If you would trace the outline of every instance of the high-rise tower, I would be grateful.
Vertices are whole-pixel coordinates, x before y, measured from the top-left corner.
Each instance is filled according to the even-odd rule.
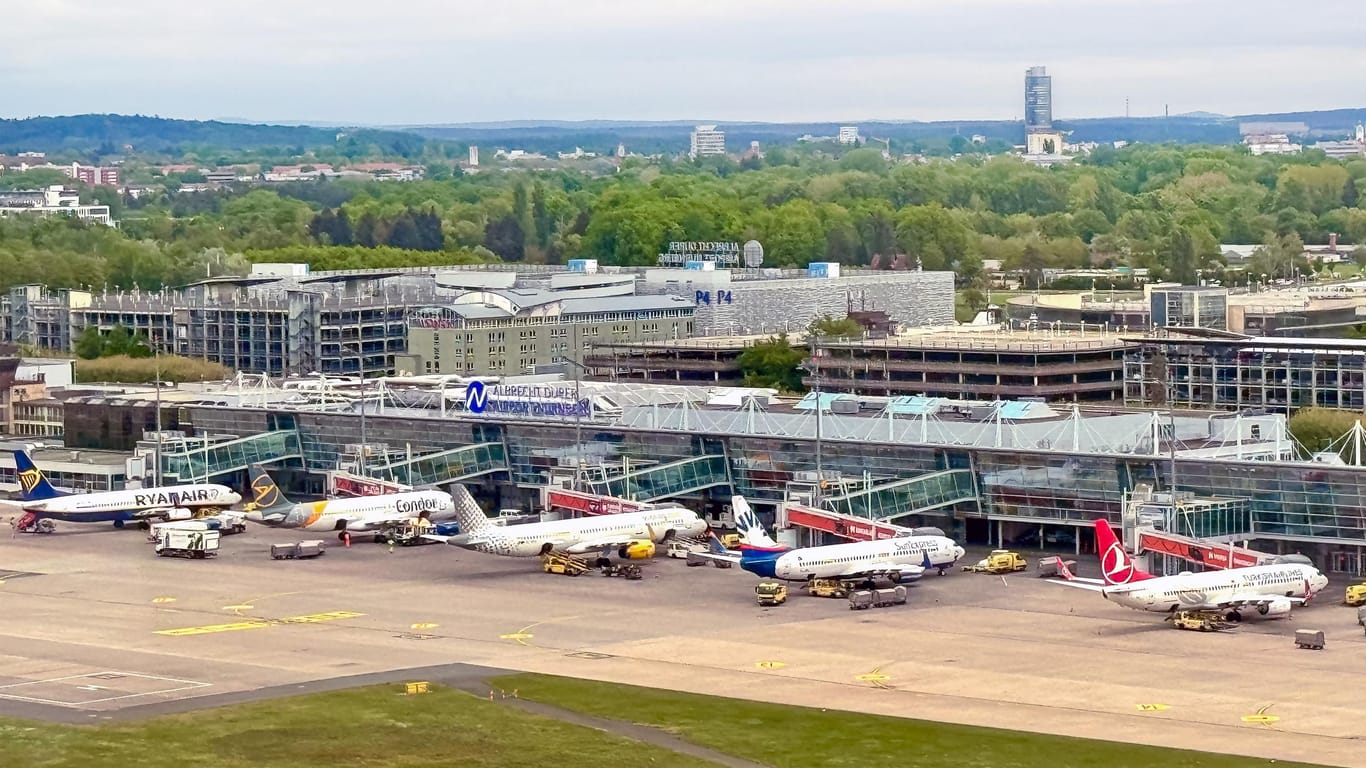
[[[1051,78],[1043,65],[1027,68],[1025,80],[1025,128],[1027,133],[1052,131],[1052,99]]]

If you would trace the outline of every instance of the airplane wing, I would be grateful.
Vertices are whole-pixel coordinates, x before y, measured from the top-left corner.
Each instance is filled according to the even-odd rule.
[[[1068,580],[1062,579],[1050,578],[1044,580],[1049,583],[1097,592],[1103,591],[1107,587],[1100,583],[1091,583],[1099,580],[1086,580],[1085,582],[1078,580]]]
[[[609,539],[600,539],[582,540],[563,548],[556,545],[556,549],[572,555],[604,552],[642,541],[640,538],[620,537],[614,537]]]
[[[712,561],[731,563],[738,563],[741,559],[741,553],[727,550],[713,532],[708,532],[707,551],[690,553],[690,556]]]
[[[879,567],[863,567],[852,565],[836,577],[839,578],[854,578],[880,576],[896,577],[902,580],[912,580],[920,578],[925,573],[926,568],[920,565],[906,564],[898,564]]]

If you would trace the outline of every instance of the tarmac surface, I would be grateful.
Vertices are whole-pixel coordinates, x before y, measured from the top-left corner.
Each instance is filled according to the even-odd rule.
[[[690,568],[662,556],[644,564],[644,580],[543,574],[538,560],[495,557],[438,545],[395,549],[359,541],[347,550],[329,536],[327,555],[307,561],[272,561],[269,544],[315,537],[259,528],[223,539],[220,557],[204,561],[156,557],[141,531],[66,524],[55,534],[0,538],[0,715],[75,723],[142,717],[275,696],[385,682],[426,680],[477,691],[501,671],[529,671],[774,702],[1366,768],[1366,746],[1357,737],[1366,718],[1366,639],[1352,609],[1341,606],[1341,582],[1288,619],[1251,620],[1226,633],[1175,632],[1159,615],[1129,611],[1093,593],[1048,583],[1029,572],[1002,577],[957,572],[922,578],[904,606],[851,612],[843,600],[815,598],[795,588],[787,605],[762,609],[753,598],[754,576],[737,569]],[[1293,647],[1295,628],[1324,629],[1328,648],[1315,652]],[[1083,555],[1081,574],[1096,575],[1095,562]]]

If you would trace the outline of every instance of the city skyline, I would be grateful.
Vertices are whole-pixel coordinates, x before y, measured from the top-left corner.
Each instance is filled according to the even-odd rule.
[[[91,113],[154,114],[166,117],[355,125],[405,125],[524,120],[695,120],[703,123],[1023,119],[1020,78],[1029,66],[1044,65],[1054,80],[1054,120],[1124,115],[1147,116],[1196,112],[1235,114],[1349,108],[1366,88],[1366,50],[1350,45],[1366,28],[1354,2],[1324,0],[1316,10],[1336,21],[1331,38],[1312,26],[1268,25],[1257,21],[1280,7],[1267,0],[1215,1],[1193,5],[1168,0],[1109,0],[1105,2],[988,0],[966,7],[940,0],[870,0],[853,13],[833,13],[827,3],[756,0],[741,6],[712,0],[647,5],[601,0],[561,7],[514,0],[487,7],[468,3],[413,0],[402,11],[357,0],[337,0],[322,22],[309,9],[261,0],[210,0],[190,7],[167,0],[129,0],[117,7],[80,0],[21,5],[7,12],[16,35],[0,68],[4,117]],[[50,40],[63,40],[61,66],[55,66]]]

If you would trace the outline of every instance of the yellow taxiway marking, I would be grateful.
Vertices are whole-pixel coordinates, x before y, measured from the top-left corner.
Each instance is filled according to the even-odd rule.
[[[240,604],[223,606],[222,610],[228,611],[239,612],[247,610],[252,610],[255,606],[251,604],[245,604]]]
[[[1268,705],[1258,708],[1255,714],[1246,715],[1241,718],[1243,722],[1261,725],[1269,728],[1274,726],[1272,725],[1280,720],[1279,716],[1268,714],[1267,711],[1273,705]]]
[[[1155,703],[1153,704],[1137,704],[1136,707],[1139,711],[1152,712],[1169,710],[1169,705],[1165,704]]]
[[[244,630],[259,629],[281,625],[318,623],[359,617],[365,614],[347,611],[336,611],[323,613],[277,619],[257,619],[231,623],[155,631],[155,634],[178,637]]]
[[[175,597],[160,596],[152,599],[153,604],[165,604],[175,602]]]
[[[880,666],[865,674],[856,676],[855,679],[861,682],[867,682],[878,688],[886,689],[891,687],[886,683],[891,679],[889,675],[881,673],[882,666]]]
[[[500,639],[512,640],[523,646],[529,645],[525,641],[535,637],[530,632],[531,629],[546,624],[569,621],[579,618],[578,616],[570,616],[548,619],[543,621],[535,622],[513,632],[500,635]]]
[[[755,666],[762,669],[777,669],[785,667],[785,663],[778,661],[766,661],[758,661]]]
[[[438,627],[439,625],[435,623],[415,623],[410,625],[410,628],[414,630],[420,630],[433,629]]]

